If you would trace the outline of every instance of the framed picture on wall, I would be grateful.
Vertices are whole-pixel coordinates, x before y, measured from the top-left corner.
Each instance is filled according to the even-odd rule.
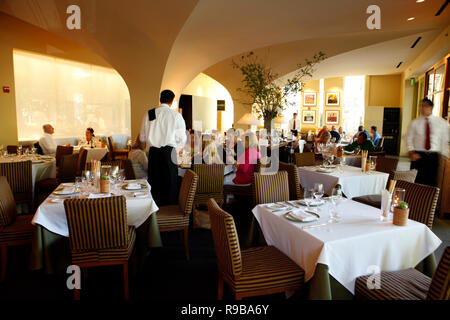
[[[303,97],[304,98],[303,105],[308,106],[315,106],[316,104],[316,93],[314,92],[304,92]]]
[[[325,112],[326,118],[326,124],[339,124],[339,111],[337,110],[329,110]]]
[[[339,106],[339,92],[327,92],[326,95],[326,105],[331,106]]]
[[[315,124],[315,110],[303,110],[302,113],[302,122],[306,124]]]

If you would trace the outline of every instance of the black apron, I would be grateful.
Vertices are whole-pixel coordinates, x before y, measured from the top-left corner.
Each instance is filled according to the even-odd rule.
[[[178,176],[178,165],[172,161],[171,155],[175,148],[168,146],[163,146],[159,148],[151,147],[150,146],[148,164],[148,181],[151,187],[151,193],[157,205],[162,206],[170,205],[178,203],[178,193],[179,193],[177,180]],[[148,111],[149,121],[156,120],[155,108]]]

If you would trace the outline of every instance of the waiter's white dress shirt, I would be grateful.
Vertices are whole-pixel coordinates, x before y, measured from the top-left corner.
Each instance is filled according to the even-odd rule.
[[[41,145],[42,150],[45,155],[54,154],[56,153],[57,145],[53,138],[51,134],[47,133],[43,133],[45,134],[40,138],[39,143],[40,147]]]
[[[448,147],[449,127],[446,121],[442,118],[432,115],[428,117],[422,116],[413,120],[409,125],[406,138],[408,151],[420,151],[437,152],[448,157]],[[430,124],[430,150],[425,150],[426,135],[426,119],[427,117]]]
[[[289,120],[288,127],[289,130],[296,130],[300,132],[301,130],[301,123],[300,119],[295,119],[295,129],[294,126],[294,118],[293,118]]]
[[[176,147],[184,145],[187,139],[185,122],[181,114],[174,110],[170,109],[169,105],[165,104],[161,104],[155,111],[156,119],[149,121],[148,115],[147,111],[143,117],[140,135],[140,141],[146,144],[147,147],[156,147],[158,148],[166,146]]]

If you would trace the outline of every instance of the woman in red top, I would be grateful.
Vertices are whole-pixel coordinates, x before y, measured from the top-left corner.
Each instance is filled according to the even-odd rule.
[[[238,150],[238,157],[237,164],[234,165],[238,167],[237,168],[236,173],[225,177],[225,184],[250,184],[252,180],[252,176],[256,167],[257,161],[261,156],[258,150],[258,141],[254,132],[248,132],[242,136],[245,150],[242,154],[242,150]]]

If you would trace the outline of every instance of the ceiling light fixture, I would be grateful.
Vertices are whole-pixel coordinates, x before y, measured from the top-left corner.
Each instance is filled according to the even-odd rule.
[[[415,2],[420,3],[421,3],[425,1],[426,0],[418,0]]]
[[[411,21],[415,19],[415,17],[411,17],[406,20]]]

